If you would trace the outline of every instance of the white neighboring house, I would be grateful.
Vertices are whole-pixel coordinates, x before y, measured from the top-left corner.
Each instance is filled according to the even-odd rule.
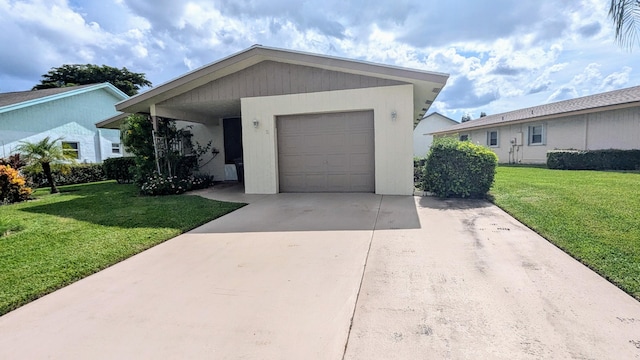
[[[37,142],[48,136],[53,139],[62,138],[62,143],[65,148],[75,153],[79,162],[97,163],[111,157],[122,157],[123,151],[120,141],[120,131],[115,129],[97,129],[95,124],[102,119],[119,114],[115,109],[115,104],[130,97],[109,83],[17,92],[0,93],[0,157],[7,157],[15,153],[15,149],[22,141]]]
[[[459,124],[459,122],[436,112],[434,112],[424,117],[419,123],[418,123],[413,132],[414,152],[414,157],[425,157],[433,141],[433,135],[430,134],[437,131],[448,129],[446,128]]]
[[[434,132],[434,136],[452,135],[457,134],[461,140],[468,140],[488,147],[496,153],[501,163],[546,163],[547,150],[562,149],[589,150],[616,149],[626,150],[633,149],[640,149],[640,86],[628,88],[531,107],[485,117],[456,125],[450,128]]]

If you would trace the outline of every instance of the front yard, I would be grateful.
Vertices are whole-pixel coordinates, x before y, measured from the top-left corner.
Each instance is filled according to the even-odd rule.
[[[0,206],[0,316],[35,299],[107,267],[173,237],[232,211],[244,205],[214,201],[195,196],[179,196],[145,197],[137,196],[138,189],[132,185],[118,185],[114,181],[60,187],[61,194],[49,195],[46,188],[35,192],[36,200],[12,205]]]
[[[491,193],[497,205],[559,247],[640,301],[640,172],[573,171],[551,170],[543,168],[500,166],[497,170],[495,183]]]

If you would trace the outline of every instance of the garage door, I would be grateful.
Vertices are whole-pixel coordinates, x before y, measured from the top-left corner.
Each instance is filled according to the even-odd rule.
[[[375,192],[374,130],[373,111],[303,115],[279,116],[277,120],[279,175],[280,192]]]

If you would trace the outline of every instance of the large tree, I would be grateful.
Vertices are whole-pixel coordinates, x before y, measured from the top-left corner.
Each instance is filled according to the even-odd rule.
[[[58,190],[53,179],[51,165],[55,163],[67,160],[72,160],[72,156],[70,154],[66,154],[62,146],[58,142],[61,138],[55,139],[50,139],[50,137],[46,137],[38,142],[20,142],[22,143],[15,149],[24,156],[27,164],[34,166],[41,167],[44,173],[46,178],[50,185],[51,193],[58,193]]]
[[[63,65],[59,67],[51,68],[48,73],[43,75],[39,85],[33,86],[33,90],[92,84],[108,82],[130,96],[134,95],[143,87],[152,85],[152,83],[146,79],[144,73],[138,73],[130,72],[125,66],[121,69],[116,68],[105,65],[100,66],[91,64],[81,65],[77,63],[72,65]]]
[[[609,15],[613,21],[616,32],[615,37],[619,44],[630,49],[631,49],[636,41],[640,40],[640,0],[611,0],[609,12]]]

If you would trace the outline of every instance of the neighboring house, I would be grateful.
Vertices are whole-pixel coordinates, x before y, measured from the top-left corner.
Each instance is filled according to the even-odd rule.
[[[0,157],[7,157],[15,152],[15,148],[23,141],[36,142],[48,136],[53,139],[61,137],[64,148],[76,154],[79,162],[100,162],[107,158],[122,156],[123,149],[120,143],[119,130],[97,129],[95,123],[105,118],[118,114],[113,105],[129,97],[108,82],[103,84],[88,85],[18,92],[0,93]]]
[[[431,133],[449,128],[460,123],[436,112],[434,112],[426,116],[418,123],[413,132],[413,137],[414,157],[425,157],[433,141],[433,136]]]
[[[309,192],[374,192],[378,194],[409,195],[413,193],[413,121],[428,108],[445,84],[449,75],[320,55],[277,49],[255,45],[245,50],[188,73],[176,79],[117,104],[115,109],[128,113],[149,114],[153,120],[158,117],[182,120],[181,125],[191,124],[195,140],[202,144],[210,140],[221,153],[202,169],[219,180],[227,178],[225,171],[238,159],[243,158],[245,193]],[[116,117],[100,122],[98,127],[117,128],[122,117]]]
[[[640,149],[640,86],[623,89],[547,104],[489,116],[467,122],[433,133],[435,136],[456,135],[461,139],[488,146],[497,154],[501,163],[545,163],[547,150],[562,149],[593,150],[604,149]]]

